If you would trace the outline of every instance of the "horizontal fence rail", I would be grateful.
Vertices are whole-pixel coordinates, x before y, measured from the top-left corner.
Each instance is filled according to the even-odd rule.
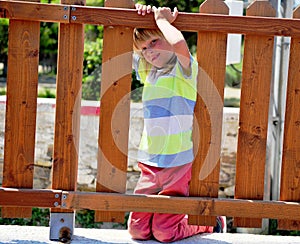
[[[300,203],[287,202],[281,201],[263,201],[232,199],[219,199],[196,197],[180,197],[168,196],[146,195],[125,195],[114,193],[100,193],[71,192],[56,190],[44,190],[14,189],[0,188],[0,206],[3,205],[14,207],[18,206],[46,208],[61,208],[77,210],[84,209],[88,209],[102,211],[129,211],[148,212],[171,213],[181,214],[184,213],[194,215],[200,214],[206,216],[231,216],[252,218],[254,213],[259,218],[281,219],[300,220]]]
[[[137,15],[135,10],[106,7],[95,7],[72,5],[66,5],[48,4],[24,2],[0,0],[0,8],[2,11],[2,18],[48,22],[73,23],[112,26],[120,26],[146,28],[157,28],[152,16],[148,15],[141,18]],[[285,19],[273,17],[251,16],[231,16],[216,14],[190,13],[180,13],[173,25],[183,31],[190,31],[194,32],[201,31],[211,31],[215,32],[271,36],[283,36],[300,37],[300,20],[294,19]]]

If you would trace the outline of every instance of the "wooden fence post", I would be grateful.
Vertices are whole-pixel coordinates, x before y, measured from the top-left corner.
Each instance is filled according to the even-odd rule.
[[[193,171],[190,192],[191,196],[213,197],[218,198],[220,163],[222,128],[223,109],[224,87],[226,60],[227,34],[211,32],[199,32],[197,44],[197,57],[199,66],[198,83],[198,89],[197,103],[195,109],[194,132],[193,131],[195,154],[195,159],[193,165]],[[206,0],[200,7],[200,13],[228,14],[229,10],[226,4],[220,0]],[[198,224],[214,226],[216,222],[215,217],[199,216],[189,216],[189,222],[192,224]],[[200,206],[205,210],[210,208],[210,206]]]
[[[266,36],[246,35],[245,39],[243,65],[242,84],[240,106],[240,111],[237,158],[236,167],[235,199],[242,199],[263,200],[264,194],[264,183],[266,156],[267,137],[268,125],[268,117],[270,97],[270,88],[273,63],[272,65],[274,45],[274,36]],[[272,17],[276,16],[276,12],[268,1],[255,1],[247,8],[247,16],[265,16]],[[235,225],[242,227],[253,227],[260,228],[262,223],[262,219],[257,219],[235,218]]]
[[[132,36],[133,28],[118,26],[113,27],[109,26],[104,26],[102,73],[101,90],[101,106],[99,132],[98,147],[98,169],[96,191],[101,192],[114,192],[125,193],[126,189],[127,171],[128,138],[129,128],[130,100],[132,65]],[[97,211],[95,217],[95,221],[116,222],[124,222],[124,212],[101,212]],[[133,0],[105,0],[105,7],[134,8]]]
[[[55,130],[52,181],[52,189],[57,189],[71,191],[76,191],[79,147],[80,121],[81,92],[83,68],[84,36],[84,24],[68,23],[69,24],[60,23],[59,30],[59,36],[57,80],[56,107]],[[73,232],[75,215],[73,210],[65,210],[55,208],[51,209],[50,230],[50,240],[66,240],[71,238]],[[74,4],[85,5],[85,0],[62,0],[61,4]],[[76,8],[70,12],[76,16]]]
[[[286,107],[284,132],[283,153],[281,176],[280,200],[285,201],[291,201],[300,202],[300,140],[299,142],[300,132],[299,128],[300,124],[300,114],[299,110],[300,102],[300,88],[299,79],[300,75],[299,64],[300,38],[291,38],[290,51],[288,78],[287,92]],[[278,225],[279,229],[287,229],[296,230],[300,228],[300,221],[279,220]],[[300,19],[300,7],[294,11],[293,19],[294,18]]]
[[[34,162],[35,140],[36,118],[38,80],[39,48],[40,32],[40,22],[17,20],[10,20],[9,27],[8,65],[7,84],[7,98],[5,128],[4,159],[3,178],[2,186],[16,188],[33,188],[33,183]],[[25,218],[31,217],[31,208],[21,208],[3,207],[1,214],[3,218],[12,218],[16,217]]]

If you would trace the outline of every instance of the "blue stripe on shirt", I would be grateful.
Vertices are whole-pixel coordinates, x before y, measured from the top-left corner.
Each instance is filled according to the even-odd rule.
[[[144,101],[144,117],[147,118],[152,118],[163,117],[181,115],[193,115],[194,111],[194,107],[196,102],[179,96],[175,96],[177,97],[166,98],[154,99],[155,100]]]
[[[159,155],[152,154],[148,154],[148,153],[139,149],[138,156],[138,160],[141,162],[157,167],[164,167],[168,168],[169,167],[173,167],[183,165],[187,163],[189,163],[193,161],[194,157],[193,149],[189,149],[191,150],[184,151],[176,154],[166,155],[157,154]]]

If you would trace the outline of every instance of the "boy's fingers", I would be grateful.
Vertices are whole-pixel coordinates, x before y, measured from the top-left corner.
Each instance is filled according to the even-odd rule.
[[[146,7],[147,11],[147,13],[149,13],[153,10],[152,9],[151,5],[147,5],[147,9]]]
[[[142,5],[140,4],[135,4],[135,7],[138,12],[139,15],[141,13]]]
[[[156,11],[158,9],[154,6],[152,6],[152,11]]]
[[[174,7],[173,15],[174,19],[177,17],[179,12],[178,11],[177,7]]]
[[[149,5],[141,5],[140,11],[137,13],[141,13],[142,15],[146,15],[146,13],[150,13],[151,11],[151,6]]]
[[[145,5],[143,5],[142,8],[142,15],[146,15],[145,14],[147,10],[147,6]]]

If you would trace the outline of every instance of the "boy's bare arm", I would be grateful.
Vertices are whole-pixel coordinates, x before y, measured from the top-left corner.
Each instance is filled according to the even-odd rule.
[[[157,8],[153,6],[138,4],[138,2],[135,6],[139,14],[144,15],[154,12],[154,17],[157,25],[163,34],[165,38],[173,47],[174,51],[178,58],[178,60],[181,65],[186,73],[189,73],[190,69],[190,53],[185,39],[181,32],[175,27],[172,24],[178,16],[178,11],[175,7],[173,13],[170,8],[166,7],[161,7]]]
[[[175,27],[172,24],[178,16],[178,11],[176,7],[172,13],[170,8],[164,7],[160,8],[152,7],[157,26],[161,31],[165,37],[168,42],[172,45],[180,63],[184,70],[189,70],[190,66],[190,53],[185,39],[182,33]]]

